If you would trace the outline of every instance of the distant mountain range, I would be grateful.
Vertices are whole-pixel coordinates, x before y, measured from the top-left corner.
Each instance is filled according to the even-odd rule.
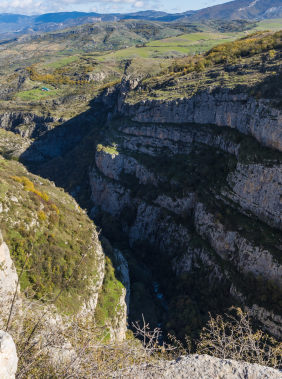
[[[282,18],[282,0],[234,0],[227,3],[206,8],[196,11],[190,11],[174,14],[156,11],[143,11],[134,13],[122,14],[117,13],[107,14],[76,12],[66,12],[54,13],[32,16],[28,16],[16,14],[0,14],[0,33],[6,33],[8,38],[11,33],[30,34],[36,32],[49,32],[83,24],[97,22],[118,21],[124,19],[132,19],[167,22],[181,22],[205,20],[236,20],[240,19],[249,20],[257,20],[278,18]]]

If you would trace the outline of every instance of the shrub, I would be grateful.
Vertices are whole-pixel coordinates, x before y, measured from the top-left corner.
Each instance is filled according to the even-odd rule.
[[[37,215],[38,215],[38,217],[41,221],[45,221],[47,217],[46,216],[43,210],[39,211]]]
[[[244,313],[240,308],[231,307],[230,311],[235,313],[235,315],[229,314],[226,321],[221,315],[214,318],[210,317],[206,328],[203,328],[200,340],[197,345],[197,353],[211,355],[223,359],[230,359],[263,365],[281,369],[282,359],[282,343],[277,341],[260,330],[254,332],[251,326],[250,319],[248,313]]]
[[[34,184],[27,178],[23,176],[24,177],[13,176],[12,179],[13,179],[17,182],[23,184],[25,192],[26,191],[31,192],[36,194],[40,197],[47,202],[48,200],[49,202],[49,197],[46,192],[41,192],[37,190],[34,188]]]
[[[59,210],[57,206],[55,204],[51,204],[50,208],[51,210],[57,212],[55,213],[59,214]]]

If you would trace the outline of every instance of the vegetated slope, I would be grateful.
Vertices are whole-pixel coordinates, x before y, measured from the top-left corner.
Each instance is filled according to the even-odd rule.
[[[2,33],[13,32],[24,32],[26,28],[29,32],[37,31],[47,31],[64,29],[69,26],[76,26],[82,24],[98,21],[118,21],[122,19],[135,18],[143,20],[154,20],[162,16],[166,15],[166,12],[150,11],[146,11],[144,12],[139,12],[128,14],[100,14],[93,12],[62,12],[42,14],[42,15],[29,16],[17,14],[0,14],[0,26]]]
[[[222,4],[211,7],[205,8],[190,16],[187,18],[195,20],[210,19],[229,19],[233,20],[238,19],[245,19],[249,20],[254,19],[262,19],[281,18],[282,14],[281,2],[278,0],[235,0]]]
[[[75,200],[61,188],[56,187],[54,183],[28,172],[21,164],[14,160],[6,160],[3,156],[0,160],[0,226],[5,241],[9,246],[12,258],[16,268],[20,271],[29,255],[20,283],[22,294],[30,299],[39,300],[48,304],[54,300],[60,291],[65,288],[55,304],[59,311],[65,314],[73,315],[83,308],[92,312],[96,311],[96,320],[101,325],[111,326],[111,332],[113,336],[123,326],[122,322],[126,315],[124,300],[124,285],[115,276],[111,260],[105,258],[98,237],[95,226],[84,211],[80,208]],[[13,142],[13,138],[9,132],[4,132],[7,141]],[[119,316],[115,313],[119,309]],[[121,336],[125,335],[122,329]]]
[[[20,269],[24,263],[27,254],[31,254],[21,284],[22,290],[34,295],[36,299],[44,298],[49,301],[58,293],[75,269],[84,254],[87,254],[60,300],[58,305],[61,310],[67,313],[77,311],[79,307],[91,297],[90,287],[94,285],[97,280],[96,275],[99,268],[99,255],[97,249],[97,238],[93,224],[84,212],[70,196],[66,194],[62,188],[57,188],[49,181],[30,174],[22,165],[15,161],[6,160],[1,158],[1,229],[4,233],[5,240],[9,247],[16,266]]]
[[[198,92],[202,91],[209,87],[221,89],[219,87],[234,89],[235,93],[239,93],[246,92],[254,96],[271,99],[279,104],[280,100],[280,90],[277,84],[280,80],[281,43],[281,32],[273,33],[265,32],[257,32],[246,37],[237,40],[237,41],[219,45],[214,47],[205,54],[194,57],[186,57],[174,60],[174,62],[167,70],[163,70],[162,74],[150,79],[140,80],[133,91],[127,95],[127,102],[133,104],[141,100],[157,98],[173,99],[185,96],[191,97]]]
[[[96,20],[91,20],[85,25],[78,26],[64,25],[58,30],[46,35],[45,30],[33,32],[24,31],[20,34],[15,34],[14,38],[19,41],[24,40],[42,39],[59,43],[68,40],[70,48],[73,48],[72,40],[76,38],[76,48],[87,48],[91,42],[93,50],[93,42],[96,46],[96,50],[105,50],[122,46],[122,44],[134,44],[142,42],[144,40],[155,38],[162,38],[166,36],[176,35],[178,34],[174,27],[160,22],[137,20],[129,20],[118,22],[93,22]],[[109,33],[115,31],[116,39],[111,37],[112,43],[108,42]],[[80,37],[80,41],[78,41],[78,36]],[[192,24],[189,28],[193,28]],[[132,29],[136,27],[136,31]],[[7,43],[7,41],[2,43]]]

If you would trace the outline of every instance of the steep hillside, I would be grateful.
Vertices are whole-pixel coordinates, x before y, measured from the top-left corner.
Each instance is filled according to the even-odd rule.
[[[70,196],[66,194],[62,188],[56,188],[54,184],[39,177],[32,175],[20,164],[15,161],[6,160],[1,158],[1,228],[5,240],[11,250],[11,254],[17,267],[21,269],[27,254],[31,254],[21,285],[23,291],[33,292],[36,299],[50,299],[57,294],[75,269],[82,256],[87,254],[79,268],[69,287],[61,298],[58,307],[65,312],[75,312],[84,302],[85,306],[89,301],[97,302],[97,296],[103,276],[103,253],[99,244],[94,226],[85,213]]]
[[[21,164],[14,160],[7,160],[2,157],[0,161],[0,228],[3,234],[3,239],[9,247],[12,260],[19,272],[30,254],[20,282],[22,296],[48,304],[53,302],[59,293],[63,290],[55,305],[59,312],[69,315],[76,314],[84,309],[92,314],[96,313],[96,321],[101,325],[107,326],[112,337],[122,340],[125,334],[127,309],[126,298],[126,266],[123,270],[123,275],[119,275],[120,281],[116,279],[112,262],[109,258],[106,259],[94,224],[89,218],[84,210],[79,207],[76,201],[61,188],[57,188],[54,183],[28,172]],[[13,143],[15,138],[8,132],[4,132],[6,145]],[[22,140],[22,149],[26,141]]]

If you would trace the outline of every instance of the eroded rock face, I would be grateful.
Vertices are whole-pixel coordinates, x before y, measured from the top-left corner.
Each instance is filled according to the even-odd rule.
[[[163,378],[172,379],[238,379],[277,379],[282,378],[282,372],[265,366],[261,366],[257,364],[252,364],[226,359],[221,359],[205,355],[191,355],[187,356],[183,356],[174,361],[164,362],[158,366],[149,364],[138,367],[133,367],[121,375],[117,372],[111,377],[118,378],[159,379]]]
[[[31,137],[33,138],[39,135],[44,133],[52,128],[52,123],[59,121],[59,118],[51,117],[47,116],[40,116],[35,114],[24,112],[7,112],[0,115],[0,128],[7,130],[10,130],[14,132],[19,134],[24,137]]]
[[[232,191],[224,191],[223,193],[231,199],[241,205],[243,209],[246,209],[251,211],[259,218],[263,221],[278,228],[282,227],[282,165],[276,165],[272,167],[267,167],[261,164],[252,164],[246,165],[238,163],[235,172],[229,174],[228,178],[228,182],[232,189]]]
[[[204,91],[190,98],[185,98],[169,101],[147,100],[134,105],[130,105],[126,103],[120,104],[119,109],[122,114],[128,116],[132,116],[134,121],[144,122],[175,123],[179,124],[193,122],[201,124],[205,124],[210,123],[215,125],[226,126],[237,129],[243,133],[249,133],[255,137],[259,142],[266,146],[282,151],[282,115],[281,111],[270,107],[269,101],[265,100],[256,100],[243,93],[239,94],[234,94],[225,88],[220,91]]]
[[[279,263],[275,262],[270,252],[252,243],[235,231],[227,231],[224,227],[213,215],[206,211],[205,207],[202,203],[198,203],[195,209],[195,223],[197,231],[203,238],[208,240],[211,245],[217,253],[223,260],[231,262],[238,270],[246,273],[252,271],[256,276],[260,275],[267,279],[272,279],[276,282],[282,284],[282,267]]]
[[[239,144],[232,141],[223,134],[217,134],[212,133],[212,126],[208,128],[200,126],[198,127],[193,127],[185,125],[178,126],[174,124],[169,126],[165,124],[149,124],[131,125],[126,122],[119,129],[123,134],[122,146],[129,149],[152,155],[156,155],[156,150],[165,147],[169,149],[172,154],[189,154],[193,147],[194,143],[202,143],[211,146],[220,148],[232,154],[237,155],[239,154]]]
[[[125,230],[128,234],[130,244],[137,240],[146,240],[155,245],[163,251],[170,253],[177,251],[189,252],[189,243],[190,237],[186,228],[173,221],[170,216],[164,216],[160,208],[161,207],[149,205],[144,201],[132,198],[130,191],[125,188],[121,184],[109,182],[102,177],[94,170],[90,172],[90,183],[92,191],[92,199],[95,205],[99,205],[103,211],[109,212],[119,218],[125,209],[132,209],[134,213],[132,217],[132,222],[130,226],[124,225]]]
[[[12,300],[17,287],[18,277],[15,266],[11,258],[9,249],[5,242],[3,242],[3,237],[0,231],[0,305],[1,307],[0,314],[3,318],[8,313],[11,306]],[[17,290],[19,295],[20,289],[20,285]]]
[[[92,239],[95,250],[96,259],[95,276],[92,281],[92,283],[88,289],[90,295],[88,301],[85,302],[81,308],[80,313],[83,314],[90,312],[93,313],[96,308],[98,300],[99,292],[101,289],[103,283],[105,272],[105,255],[102,248],[101,244],[99,241],[98,236],[96,231],[94,229]]]
[[[131,157],[120,154],[110,154],[102,151],[96,153],[95,162],[96,160],[96,165],[100,171],[106,176],[113,179],[118,180],[120,179],[120,174],[123,172],[127,174],[134,175],[138,178],[140,183],[145,184],[149,184],[151,183],[156,185],[158,179],[155,174],[146,169],[143,165],[139,164],[137,160]]]
[[[131,246],[136,240],[146,240],[158,248],[161,254],[171,254],[174,271],[178,274],[191,271],[196,267],[205,267],[211,281],[237,282],[233,272],[245,274],[250,271],[255,275],[282,285],[282,267],[280,257],[281,243],[274,244],[265,242],[271,233],[271,227],[281,228],[282,192],[282,171],[278,151],[268,161],[266,148],[261,156],[254,151],[255,142],[240,133],[250,134],[264,146],[282,151],[282,111],[272,108],[268,100],[256,100],[243,93],[238,95],[227,89],[207,90],[192,97],[169,101],[159,100],[147,100],[131,105],[127,93],[137,87],[141,76],[127,72],[119,89],[118,112],[127,118],[110,121],[105,144],[114,144],[118,154],[108,154],[106,149],[96,154],[96,167],[90,171],[90,181],[93,201],[95,205],[121,219],[123,229],[128,235]],[[282,324],[281,315],[264,313],[263,309],[257,309],[253,303],[253,315],[266,325],[268,331],[280,338],[276,331]],[[228,164],[222,166],[223,175],[215,173],[211,178],[215,166],[208,174],[209,166],[221,161],[216,157],[223,157]],[[132,175],[132,179],[138,179],[140,185],[154,184],[148,188],[148,196],[145,187],[137,194],[135,182],[122,174]],[[261,228],[263,236],[260,240],[251,228],[258,230],[262,224],[258,219],[267,224]],[[170,162],[167,177],[164,162]],[[231,220],[233,214],[239,219]],[[246,162],[261,162],[254,165]],[[248,141],[250,141],[250,154],[248,150]],[[270,317],[274,323],[267,323]],[[247,156],[242,149],[247,148]],[[244,215],[239,221],[240,213]],[[276,329],[275,322],[280,325]],[[183,166],[179,163],[183,159]]]
[[[7,318],[10,311],[13,298],[16,290],[19,296],[20,286],[17,287],[18,279],[17,271],[11,258],[9,249],[4,240],[0,231],[0,328],[5,328],[7,324]],[[0,330],[0,379],[14,379],[17,368],[17,364],[18,360],[17,356],[16,347],[11,336],[7,333]],[[17,295],[14,305],[13,314],[21,311],[21,299]]]
[[[264,308],[254,304],[250,308],[246,303],[246,299],[236,288],[234,284],[232,284],[230,290],[230,294],[240,302],[243,306],[244,311],[261,322],[263,326],[264,330],[276,337],[278,340],[282,340],[282,316],[276,315],[273,311],[269,311]]]
[[[163,195],[159,195],[155,201],[154,202],[160,206],[169,210],[179,215],[184,216],[188,214],[195,206],[196,202],[196,197],[195,193],[189,193],[191,194],[187,194],[187,196],[180,199],[172,199],[171,197]]]
[[[0,379],[15,379],[15,375],[17,370],[18,359],[16,349],[16,347],[11,336],[7,333],[3,331],[0,331]]]
[[[124,288],[121,288],[121,294],[118,300],[115,310],[113,318],[110,320],[106,320],[107,325],[109,329],[110,335],[112,341],[121,342],[126,338],[127,324],[127,318],[129,311],[130,289],[130,281],[128,265],[126,260],[122,254],[119,250],[115,249],[113,253],[114,253],[116,260],[117,264],[116,268],[120,275],[122,284],[123,284]]]
[[[107,77],[107,74],[103,72],[96,72],[98,73],[93,73],[87,74],[87,80],[90,81],[96,81],[100,82],[101,81]]]
[[[127,155],[119,154],[112,155],[102,151],[96,155],[97,169],[93,169],[90,173],[90,182],[94,204],[109,212],[118,218],[131,212],[130,221],[123,220],[124,231],[128,233],[131,246],[136,240],[146,240],[160,249],[160,253],[169,253],[173,258],[173,268],[177,274],[193,271],[194,267],[204,266],[209,274],[210,280],[221,281],[231,277],[225,262],[232,265],[239,272],[246,273],[250,271],[267,279],[271,279],[281,284],[282,267],[268,250],[244,236],[239,231],[227,230],[216,216],[208,211],[203,203],[199,202],[195,193],[183,193],[183,197],[172,197],[166,194],[159,194],[157,198],[151,202],[132,196],[131,190],[123,185],[121,173],[126,171],[139,179],[139,183],[147,184],[149,178],[159,178],[155,183],[156,188],[160,188],[161,178],[154,172],[142,176],[138,173],[150,172],[134,158]],[[272,188],[274,198],[279,198],[276,182],[278,180],[271,170],[257,165],[254,176],[250,176],[250,181],[259,179],[264,187],[261,193],[266,193],[267,188]],[[267,322],[269,314],[263,314],[263,308],[258,310],[254,308],[254,316],[261,320],[268,332],[279,337],[282,323],[280,316],[272,312],[271,317],[274,321]],[[185,224],[178,221],[168,215],[167,210],[184,218],[192,218],[195,229],[197,233],[210,248],[191,246],[191,235]],[[243,187],[248,179],[247,175],[237,178],[245,166],[238,164],[234,179],[231,175],[228,179],[230,186],[228,194],[227,187],[223,187],[222,192],[226,197],[235,196],[235,189]],[[252,198],[248,191],[242,190],[242,199],[246,198],[246,209],[252,209]],[[265,212],[263,206],[258,207],[261,213]],[[258,196],[257,191],[253,191],[251,196]],[[265,172],[266,180],[261,173]],[[265,202],[267,208],[271,205]],[[233,298],[237,297],[231,292]],[[230,191],[233,185],[234,191]],[[277,169],[273,168],[275,174]],[[274,204],[272,209],[276,209]],[[278,326],[274,325],[275,321]]]

